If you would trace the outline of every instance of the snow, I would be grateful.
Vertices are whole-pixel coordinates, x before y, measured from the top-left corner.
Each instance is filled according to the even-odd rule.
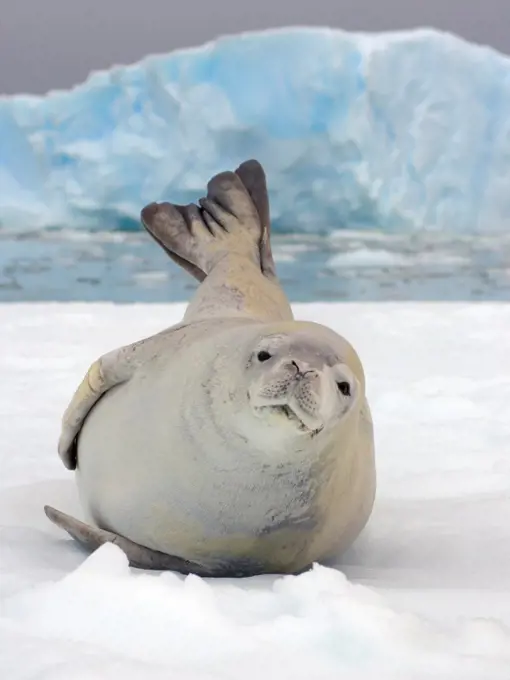
[[[510,661],[510,379],[506,339],[510,332],[509,304],[294,304],[296,316],[327,323],[353,341],[364,361],[375,425],[379,490],[372,518],[359,540],[336,567],[317,566],[298,577],[267,576],[241,580],[212,580],[131,570],[122,551],[110,544],[88,556],[45,518],[42,508],[45,503],[79,514],[72,475],[62,467],[56,452],[60,418],[70,396],[91,361],[102,353],[180,320],[185,305],[70,304],[0,305],[0,634],[0,677],[12,680],[167,680],[174,677],[197,680],[253,680],[261,678],[336,680],[508,679]]]
[[[268,174],[275,229],[311,231],[358,227],[408,231],[426,228],[458,232],[506,230],[510,223],[510,196],[508,192],[508,160],[510,156],[510,58],[447,33],[423,29],[396,33],[364,34],[317,28],[288,28],[226,37],[198,47],[145,58],[138,63],[91,74],[85,82],[68,91],[54,91],[43,97],[20,95],[0,99],[0,227],[21,230],[52,226],[71,228],[138,229],[140,208],[154,200],[195,201],[211,175],[253,156],[261,160]]]

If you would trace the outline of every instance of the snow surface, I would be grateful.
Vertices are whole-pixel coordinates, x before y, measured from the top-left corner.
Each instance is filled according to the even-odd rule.
[[[139,228],[140,208],[154,200],[196,201],[211,175],[253,156],[262,161],[268,175],[275,228],[310,231],[338,228],[376,227],[386,230],[445,229],[456,232],[506,230],[510,223],[508,172],[510,156],[510,59],[493,50],[472,44],[451,35],[430,30],[380,34],[363,34],[316,28],[288,28],[226,37],[200,47],[147,58],[138,63],[92,74],[87,81],[71,90],[52,92],[45,97],[19,96],[0,98],[0,226],[21,230],[49,226],[108,228]]]
[[[510,658],[510,365],[508,360],[509,304],[408,304],[295,304],[296,316],[327,323],[353,341],[364,361],[375,424],[379,490],[373,516],[365,532],[336,568],[317,567],[298,577],[262,577],[240,580],[211,580],[129,570],[123,552],[108,544],[89,557],[45,518],[42,508],[45,502],[75,513],[77,509],[73,478],[61,465],[56,452],[60,418],[70,396],[92,360],[105,351],[158,330],[180,319],[185,305],[32,304],[0,305],[0,656],[0,677],[10,680],[167,680],[171,678],[217,680],[276,678],[283,680],[387,680],[458,679],[509,680]]]

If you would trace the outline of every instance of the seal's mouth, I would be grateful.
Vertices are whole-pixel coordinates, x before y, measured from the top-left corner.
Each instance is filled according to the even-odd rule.
[[[281,415],[296,426],[298,430],[304,434],[308,434],[314,436],[318,434],[322,430],[324,426],[314,427],[310,424],[305,422],[305,418],[298,414],[290,405],[286,404],[284,405],[268,405],[256,407],[255,409],[260,415],[267,414]]]
[[[304,430],[308,429],[306,425],[300,417],[293,411],[289,405],[285,405],[281,406],[276,406],[272,408],[277,412],[279,412],[290,420],[295,422],[300,430]]]

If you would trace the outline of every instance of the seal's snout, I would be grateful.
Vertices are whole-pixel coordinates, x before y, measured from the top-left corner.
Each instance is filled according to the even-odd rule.
[[[318,395],[319,389],[320,375],[319,371],[302,362],[292,359],[285,358],[270,368],[268,373],[263,375],[258,392],[258,396],[263,399],[270,400],[274,404],[286,404],[292,395],[297,391],[304,389],[305,384],[309,390],[314,383]]]
[[[289,406],[303,424],[305,429],[311,432],[318,432],[323,429],[325,424],[324,403],[325,402],[322,375],[317,369],[306,368],[296,373],[289,389]]]
[[[299,381],[305,378],[310,379],[318,376],[318,371],[312,368],[306,363],[295,361],[297,360],[292,359],[289,363],[296,371],[295,376],[295,380]]]
[[[250,399],[256,413],[261,416],[278,416],[291,424],[299,431],[303,433],[316,433],[324,428],[325,420],[323,409],[325,398],[324,392],[323,377],[321,371],[298,359],[286,357],[273,365],[268,373],[264,373],[251,391]]]

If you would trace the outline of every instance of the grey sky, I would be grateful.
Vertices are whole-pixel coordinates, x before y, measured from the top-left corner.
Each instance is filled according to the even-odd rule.
[[[476,42],[491,45],[510,54],[510,0],[181,0],[35,0],[2,0],[0,16],[0,93],[32,92],[41,94],[51,88],[66,87],[84,80],[90,70],[134,62],[148,53],[169,51],[175,48],[196,45],[222,34],[287,25],[326,25],[352,30],[390,30],[420,26],[430,26],[452,31]]]

